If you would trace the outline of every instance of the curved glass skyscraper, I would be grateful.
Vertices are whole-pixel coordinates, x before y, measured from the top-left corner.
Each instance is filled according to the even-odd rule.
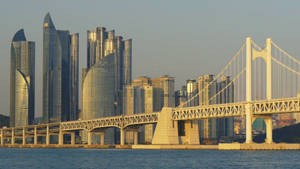
[[[10,127],[25,126],[33,123],[34,119],[34,112],[35,78],[35,43],[30,41],[26,41],[26,38],[23,29],[20,29],[14,36],[11,45],[11,60],[10,83]]]
[[[115,90],[115,75],[114,54],[110,54],[107,56],[103,57],[100,61],[96,63],[85,72],[84,73],[82,84],[82,119],[88,120],[89,119],[93,119],[102,117],[113,116],[114,114],[114,102],[115,96],[114,98]],[[105,138],[104,142],[107,144],[111,144],[115,143],[115,129],[111,128],[105,130]],[[83,141],[86,141],[86,134],[87,133],[83,132]],[[95,136],[94,135],[94,139],[100,139]]]
[[[76,120],[78,111],[78,93],[73,93],[79,90],[78,89],[78,34],[70,35],[69,31],[61,30],[56,30],[49,13],[44,17],[43,32],[43,121],[47,123],[52,122],[65,121],[72,120]]]

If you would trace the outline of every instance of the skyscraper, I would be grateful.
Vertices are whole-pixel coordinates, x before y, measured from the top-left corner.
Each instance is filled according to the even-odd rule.
[[[131,39],[124,41],[121,36],[115,36],[115,30],[106,31],[106,28],[102,27],[97,27],[96,29],[87,31],[87,68],[83,69],[82,74],[82,91],[83,95],[82,100],[82,119],[90,119],[123,114],[122,113],[122,101],[123,87],[131,82],[132,73],[131,69],[132,49],[131,47],[132,43]],[[105,129],[105,144],[112,144],[116,142],[118,135],[114,129]],[[86,140],[86,133],[82,132],[83,139]],[[96,136],[94,136],[94,142],[100,139]]]
[[[27,41],[23,29],[20,29],[14,36],[11,45],[11,50],[10,85],[10,126],[12,127],[23,126],[33,124],[34,118],[34,106],[35,84],[35,43],[31,41]]]
[[[118,115],[123,113],[122,106],[122,93],[123,87],[131,83],[132,75],[132,39],[123,40],[122,36],[116,36],[114,30],[106,31],[106,28],[102,27],[98,27],[94,30],[87,31],[87,69],[88,69],[98,62],[104,57],[110,54],[114,54],[115,74],[115,114]]]
[[[69,31],[63,30],[56,30],[49,13],[48,12],[44,19],[43,30],[43,121],[47,123],[52,122],[64,121],[73,120],[77,117],[78,110],[74,110],[78,108],[78,69],[78,34],[70,35]]]

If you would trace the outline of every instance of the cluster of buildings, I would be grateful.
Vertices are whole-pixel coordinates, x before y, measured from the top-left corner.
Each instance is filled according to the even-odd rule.
[[[215,104],[230,103],[234,101],[234,83],[230,84],[230,77],[226,76],[222,77],[219,81],[214,80],[214,75],[204,75],[198,77],[198,81],[194,80],[196,79],[187,80],[185,85],[180,90],[176,91],[175,96],[176,100],[174,105],[178,106],[186,107],[197,106]],[[215,119],[206,119],[193,122],[195,126],[198,125],[199,131],[200,143],[212,144],[221,141],[224,139],[232,138],[234,135],[234,117],[229,118]],[[179,123],[179,135],[182,136],[185,134],[184,129],[186,125],[184,121]]]
[[[114,30],[107,30],[103,27],[97,27],[93,30],[87,31],[87,66],[82,69],[82,73],[79,77],[79,33],[72,34],[67,30],[57,30],[48,12],[44,19],[43,28],[43,89],[42,94],[43,116],[38,120],[42,123],[50,123],[77,120],[86,120],[110,116],[157,112],[161,111],[163,107],[187,107],[234,102],[234,84],[228,76],[224,76],[218,81],[214,80],[214,75],[207,75],[199,76],[197,80],[187,80],[185,85],[179,90],[175,92],[175,78],[166,75],[156,78],[152,78],[144,76],[132,80],[132,39],[123,40],[122,36],[116,35]],[[10,95],[10,117],[9,125],[13,127],[31,125],[36,121],[35,114],[35,42],[26,40],[23,28],[14,35],[11,45]],[[198,127],[200,143],[212,144],[227,139],[232,139],[235,134],[239,134],[243,128],[244,120],[231,118],[207,119],[196,121],[178,121],[179,133],[183,145],[185,141],[185,134],[190,126]],[[151,144],[156,124],[148,124],[138,129],[139,143]],[[100,131],[105,133],[105,144],[119,143],[119,129],[110,128]],[[134,131],[128,130],[125,135],[126,144],[134,143]],[[83,131],[78,134],[83,142],[87,142],[87,134]],[[263,123],[259,120],[254,124],[258,129],[264,129]],[[100,136],[94,135],[93,142],[100,142]],[[291,119],[291,117],[281,117],[285,119]],[[79,100],[80,89],[82,96]],[[81,110],[78,108],[81,101]],[[81,88],[78,87],[81,82]]]
[[[87,31],[87,67],[82,70],[81,82],[79,79],[79,33],[72,34],[67,30],[57,30],[49,13],[44,17],[43,30],[43,71],[42,104],[43,110],[42,123],[50,123],[83,119],[90,119],[108,116],[119,115],[123,113],[123,87],[131,84],[132,74],[132,39],[123,40],[121,36],[116,36],[114,30],[108,31],[103,27],[97,27],[96,30]],[[10,127],[24,126],[34,124],[35,118],[35,42],[27,41],[23,28],[14,35],[11,45],[10,98]],[[114,131],[107,130],[107,134],[112,137],[106,136],[107,142],[111,143],[115,142],[115,136]],[[79,108],[79,91],[82,91],[81,103],[82,111]],[[79,82],[83,87],[79,88]],[[81,133],[83,137],[85,133]]]

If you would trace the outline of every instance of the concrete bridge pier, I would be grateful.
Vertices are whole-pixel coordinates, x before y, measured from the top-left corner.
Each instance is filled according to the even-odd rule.
[[[126,132],[124,128],[121,128],[120,131],[120,145],[124,145],[125,143],[125,132]]]
[[[27,128],[23,127],[23,131],[22,140],[22,144],[25,145],[26,143],[26,129]]]
[[[36,145],[37,144],[37,140],[38,136],[37,135],[37,127],[34,127],[34,144]]]
[[[49,129],[49,125],[47,125],[46,130],[46,145],[49,145],[50,143],[50,138]]]
[[[92,131],[88,131],[88,135],[87,133],[88,137],[87,135],[88,141],[88,145],[92,145],[92,141],[93,135]]]
[[[2,129],[1,131],[1,145],[5,144],[4,143],[4,134],[3,136],[4,133]]]
[[[272,115],[258,115],[260,116],[256,116],[253,121],[254,122],[256,118],[259,118],[264,120],[266,127],[266,136],[265,143],[271,144],[272,142],[273,144],[272,131],[273,130],[272,123]]]
[[[58,137],[59,141],[58,142],[59,145],[63,145],[64,143],[64,134],[61,128],[59,128],[59,132]]]
[[[266,128],[266,138],[265,142],[270,144],[273,143],[272,134],[272,116],[270,116],[272,115],[268,116],[263,120],[265,120]]]
[[[13,128],[11,131],[11,144],[14,145],[15,143],[15,130]]]
[[[75,132],[72,132],[71,135],[71,145],[75,145]]]
[[[136,131],[133,131],[134,139],[134,145],[137,145],[138,143],[138,130],[134,130]]]
[[[152,144],[169,144],[167,145],[175,144],[179,144],[178,127],[178,122],[172,120],[172,108],[170,108],[164,107],[158,117],[158,120],[157,125],[155,130],[153,139],[152,140]]]

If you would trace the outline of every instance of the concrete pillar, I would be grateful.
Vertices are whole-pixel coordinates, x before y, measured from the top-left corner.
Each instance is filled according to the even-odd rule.
[[[46,130],[46,145],[49,145],[50,143],[50,136],[49,129],[49,125],[47,125]]]
[[[267,100],[271,100],[272,98],[272,50],[271,52],[272,46],[272,41],[269,37],[266,41],[266,79],[267,77],[266,84],[266,89],[267,91],[266,96]]]
[[[22,142],[24,146],[26,143],[26,128],[23,128],[23,133]]]
[[[37,127],[34,127],[34,143],[36,146],[37,142],[37,136],[38,138],[37,133]]]
[[[168,107],[164,107],[160,113],[158,117],[158,121],[156,127],[152,141],[152,144],[168,144],[166,145],[175,144],[179,144],[178,127],[178,122],[172,120],[172,111],[173,109]]]
[[[63,140],[64,135],[62,130],[63,129],[59,128],[59,131],[58,140],[59,138],[58,143],[59,145],[63,145],[64,138]]]
[[[121,128],[120,131],[120,145],[124,145],[125,143],[125,129]]]
[[[15,136],[15,131],[16,130],[12,129],[11,134],[11,144],[14,145],[15,143],[15,137],[14,134]]]
[[[4,143],[4,133],[2,128],[1,130],[1,145],[5,144]]]
[[[134,136],[134,145],[138,144],[138,131],[135,131],[133,132]]]
[[[104,134],[105,133],[101,134],[100,138],[101,136],[101,145],[104,145]]]
[[[251,76],[252,70],[252,41],[250,37],[247,37],[246,42],[246,100],[247,102],[251,102],[252,100],[252,74]],[[246,105],[246,127],[246,143],[252,143],[252,116],[251,107],[250,103]]]
[[[271,116],[267,116],[264,120],[266,125],[266,138],[265,142],[271,144],[269,143],[273,143],[272,136],[272,115],[269,115]]]
[[[92,141],[93,133],[90,131],[88,131],[88,145],[92,145]]]
[[[71,145],[75,145],[75,132],[72,132],[71,135]]]

